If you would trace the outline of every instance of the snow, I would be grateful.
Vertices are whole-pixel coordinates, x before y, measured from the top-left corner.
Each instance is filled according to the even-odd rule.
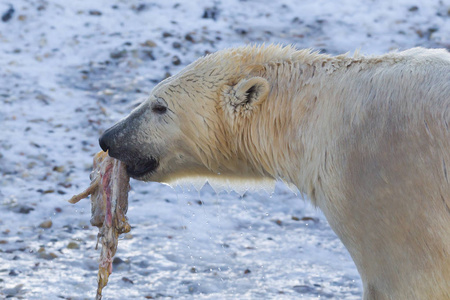
[[[88,199],[72,206],[65,201],[88,186],[93,154],[100,150],[97,139],[104,130],[126,115],[158,82],[204,54],[228,47],[253,43],[273,43],[292,44],[300,48],[311,48],[334,54],[359,50],[363,53],[374,54],[417,46],[450,48],[450,3],[445,0],[413,1],[354,1],[349,0],[283,1],[222,0],[212,1],[149,1],[101,0],[95,1],[16,0],[0,3],[0,15],[5,14],[13,6],[14,12],[9,20],[0,22],[0,177],[0,296],[23,299],[92,299],[95,293],[99,251],[95,250],[97,228],[89,226],[90,208]],[[159,184],[133,181],[128,216],[133,230],[120,240],[114,271],[104,292],[104,299],[291,299],[297,297],[303,299],[361,299],[362,288],[357,271],[346,250],[329,227],[323,215],[280,182],[273,193],[251,191],[244,194],[216,192],[208,185],[201,190],[173,188]],[[39,228],[41,222],[52,220],[51,228]]]

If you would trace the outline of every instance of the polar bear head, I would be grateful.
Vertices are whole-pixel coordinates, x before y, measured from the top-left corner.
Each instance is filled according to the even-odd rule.
[[[219,175],[242,178],[275,177],[273,171],[275,162],[269,152],[276,148],[277,126],[266,124],[273,122],[274,114],[278,109],[265,105],[267,99],[271,91],[271,84],[267,78],[263,62],[275,55],[279,60],[281,55],[288,56],[292,49],[273,46],[268,48],[248,47],[224,50],[202,58],[188,66],[177,75],[163,81],[155,87],[148,98],[128,116],[106,131],[100,138],[101,149],[109,151],[109,155],[127,163],[129,175],[137,179],[147,181],[169,182],[187,176],[200,176],[207,177]]]

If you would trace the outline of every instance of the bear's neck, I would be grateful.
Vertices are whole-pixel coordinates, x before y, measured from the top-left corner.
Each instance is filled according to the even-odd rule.
[[[449,246],[448,231],[450,221],[444,198],[450,191],[446,176],[440,173],[442,161],[448,160],[447,152],[439,153],[436,149],[449,149],[448,130],[434,129],[434,139],[430,139],[428,128],[435,118],[425,119],[424,113],[416,120],[410,118],[400,121],[402,126],[387,126],[395,113],[408,109],[401,104],[421,101],[419,94],[400,93],[397,100],[386,105],[384,97],[372,95],[384,95],[387,79],[403,78],[396,71],[376,62],[335,62],[334,66],[327,66],[328,60],[323,65],[287,63],[274,65],[262,74],[272,85],[271,94],[261,106],[260,112],[242,134],[242,140],[246,141],[247,154],[254,165],[259,165],[265,173],[293,184],[324,212],[331,226],[346,246],[353,258],[363,279],[367,292],[377,296],[377,290],[381,290],[397,299],[448,299],[441,296],[450,294],[450,286],[440,278],[450,278]],[[407,91],[411,86],[407,83],[399,82],[399,91]],[[397,142],[407,146],[412,142],[411,149],[394,146]],[[429,111],[431,117],[439,115],[438,111]],[[434,81],[442,85],[437,74]],[[414,153],[414,147],[420,147],[420,152]],[[419,131],[417,124],[425,124]],[[430,105],[422,110],[431,110]]]
[[[318,149],[325,149],[324,140],[314,133],[315,128],[321,126],[315,118],[316,107],[320,97],[321,85],[325,72],[317,71],[318,68],[328,68],[321,63],[316,65],[308,65],[292,62],[286,62],[282,64],[270,64],[264,67],[265,72],[258,75],[266,78],[272,85],[270,94],[262,104],[257,114],[250,120],[250,124],[242,126],[241,129],[238,147],[254,170],[265,176],[283,180],[288,183],[293,184],[303,193],[307,194],[314,204],[316,199],[314,186],[316,185],[321,163],[324,159],[325,152],[318,151]],[[287,74],[285,79],[279,74]]]

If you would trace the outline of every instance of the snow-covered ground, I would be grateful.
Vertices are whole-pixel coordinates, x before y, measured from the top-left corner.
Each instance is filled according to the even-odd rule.
[[[312,48],[333,54],[358,50],[369,55],[416,46],[450,48],[450,0],[306,1],[284,0],[148,1],[126,0],[69,1],[47,0],[0,0],[0,297],[27,299],[91,299],[95,296],[98,252],[95,248],[97,228],[89,226],[90,208],[88,199],[72,206],[65,201],[88,185],[93,154],[100,150],[96,140],[103,131],[130,111],[158,82],[204,54],[228,47],[250,43],[274,43],[293,44],[300,48]],[[128,216],[133,229],[120,240],[113,271],[103,299],[318,299],[361,299],[362,288],[356,269],[344,247],[329,227],[323,215],[282,184],[278,184],[274,192],[216,193],[209,185],[199,191],[133,181]]]

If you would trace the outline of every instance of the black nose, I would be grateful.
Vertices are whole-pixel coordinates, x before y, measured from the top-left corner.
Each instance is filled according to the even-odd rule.
[[[111,136],[106,133],[108,132],[105,132],[99,139],[99,144],[102,150],[106,152],[110,147],[110,142],[108,136]]]
[[[118,159],[122,150],[120,145],[124,143],[129,136],[129,131],[125,125],[126,124],[122,121],[109,128],[103,133],[99,139],[99,144],[103,151],[108,151],[109,156],[114,157]]]

